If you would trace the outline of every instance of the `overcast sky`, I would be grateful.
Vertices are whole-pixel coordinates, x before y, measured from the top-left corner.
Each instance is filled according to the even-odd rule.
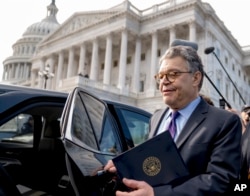
[[[22,35],[31,24],[39,22],[46,17],[47,6],[51,3],[51,0],[1,0],[0,5],[0,22],[1,26],[0,39],[0,82],[2,77],[2,62],[8,57],[12,55],[12,46],[16,41],[22,37]],[[215,10],[220,19],[224,22],[226,27],[228,28],[239,43],[242,46],[250,45],[250,29],[249,25],[250,13],[250,0],[203,0],[201,1],[210,3]],[[112,7],[123,2],[123,0],[91,0],[87,1],[83,0],[56,0],[56,5],[59,10],[57,14],[58,22],[61,24],[74,13],[80,11],[87,11],[105,9]],[[144,9],[163,2],[165,0],[131,0],[129,1],[139,9]]]

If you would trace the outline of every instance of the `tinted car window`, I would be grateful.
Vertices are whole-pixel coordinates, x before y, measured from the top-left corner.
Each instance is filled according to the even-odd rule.
[[[133,112],[129,110],[123,109],[121,109],[121,113],[127,125],[130,135],[132,138],[134,145],[135,146],[145,141],[148,135],[149,121],[148,117],[134,111]]]
[[[112,126],[110,120],[109,121],[107,117],[104,124],[104,128],[98,141],[100,147],[100,151],[104,152],[115,153],[115,154],[118,153],[118,149],[117,148],[118,146],[116,142],[112,128]]]
[[[101,131],[103,127],[103,123],[105,119],[104,116],[105,111],[105,107],[103,103],[97,100],[91,96],[87,95],[89,94],[83,93],[81,91],[81,97],[84,103],[85,103],[85,107],[87,112],[89,116],[89,121],[90,119],[91,124],[96,135],[97,139],[100,138],[101,134]]]
[[[105,152],[116,153],[116,145],[112,129],[112,125],[109,119],[105,113],[105,107],[103,103],[91,96],[85,93],[81,92],[76,96],[73,112],[73,115],[71,127],[71,130],[73,141],[82,146],[86,145],[97,150]]]
[[[33,133],[34,131],[34,119],[32,115],[24,113],[21,113],[5,123],[0,126],[0,138],[2,142],[13,142],[27,144],[33,144],[34,137]]]
[[[128,106],[126,107],[120,105],[116,105],[115,108],[116,113],[120,123],[121,128],[125,137],[128,148],[131,148],[145,141],[147,138],[149,130],[149,118],[148,114],[142,111]]]
[[[19,130],[19,128],[22,126],[20,125],[21,123],[17,115],[16,117],[13,118],[4,124],[0,126],[0,136],[1,140],[3,138],[9,138],[14,136],[18,134]]]
[[[6,120],[2,119],[3,122],[0,127],[0,142],[8,148],[8,143],[18,143],[18,146],[15,148],[31,148],[40,146],[39,142],[42,142],[43,138],[51,137],[52,134],[54,138],[55,137],[59,137],[60,131],[59,129],[50,130],[46,128],[53,125],[52,123],[59,118],[63,109],[63,104],[61,107],[59,103],[46,103],[42,102],[38,103],[31,102],[30,104],[27,104],[27,108],[25,105],[21,105],[20,110],[16,109],[15,112],[16,114],[12,113],[9,117],[6,114]]]
[[[82,146],[86,145],[91,147],[95,149],[97,149],[97,147],[94,135],[92,129],[92,125],[90,122],[90,117],[89,112],[91,111],[87,111],[85,104],[83,102],[81,97],[80,97],[78,93],[77,96],[75,100],[75,104],[74,104],[72,120],[71,127],[71,132],[73,141]]]

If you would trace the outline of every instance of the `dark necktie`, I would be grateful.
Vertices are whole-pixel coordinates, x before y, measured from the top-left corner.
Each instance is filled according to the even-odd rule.
[[[176,122],[175,122],[180,113],[177,111],[176,112],[172,112],[172,118],[169,125],[168,129],[172,137],[173,138],[174,138],[177,130],[176,126]]]

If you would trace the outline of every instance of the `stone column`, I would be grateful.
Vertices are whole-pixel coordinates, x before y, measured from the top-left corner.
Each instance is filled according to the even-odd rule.
[[[30,79],[28,76],[29,76],[30,73],[27,71],[25,65],[26,67],[27,63],[26,61],[23,65],[20,63],[20,72],[19,70],[20,74],[19,72],[19,78],[24,79]],[[27,76],[25,74],[29,75]]]
[[[31,77],[32,65],[31,63],[27,63],[25,64],[26,68],[25,71],[26,69],[25,78],[27,78]]]
[[[3,66],[2,79],[3,82],[5,79],[6,68],[6,64],[4,65]]]
[[[11,63],[9,64],[8,65],[8,74],[6,75],[8,75],[7,79],[10,80],[12,77],[12,63]]]
[[[35,83],[37,75],[36,76],[37,70],[32,70],[31,68],[31,77],[30,75],[31,81],[31,87],[35,87]]]
[[[12,64],[9,63],[8,65],[7,74],[7,78],[5,79],[9,80],[11,77],[11,68]]]
[[[119,71],[118,75],[119,75],[118,79],[118,83],[117,87],[119,88],[121,93],[123,92],[125,87],[126,71],[127,55],[127,45],[128,37],[128,33],[126,29],[125,28],[122,32],[121,41],[120,55],[119,66]]]
[[[11,77],[9,78],[13,79],[15,76],[15,63],[12,63],[11,66]]]
[[[6,80],[5,76],[6,74],[6,65],[3,66],[2,77],[2,81]]]
[[[9,64],[8,63],[7,68],[6,72],[7,70],[7,75],[6,80],[9,80],[11,77],[11,64]]]
[[[20,63],[18,63],[17,66],[15,66],[14,70],[15,68],[15,77],[14,75],[15,79],[20,79]]]
[[[176,38],[176,30],[174,25],[171,26],[169,32],[170,30],[170,34],[169,45],[171,45],[171,44]]]
[[[196,25],[194,21],[190,21],[189,24],[189,40],[193,42],[196,42]]]
[[[135,93],[138,93],[139,92],[140,78],[140,70],[141,54],[141,37],[138,36],[136,39],[135,57],[134,69],[133,80],[133,88]]]
[[[74,59],[74,47],[72,46],[69,50],[68,66],[67,69],[67,78],[71,77],[73,74]]]
[[[26,64],[25,62],[22,70],[22,74],[21,77],[27,79],[29,78],[29,72],[31,72],[31,66],[28,66],[28,65],[27,61]],[[31,77],[31,74],[30,75]]]
[[[31,63],[25,63],[25,67],[27,67],[23,70],[26,70],[25,74],[25,78],[27,78],[31,77],[31,73],[32,65]]]
[[[9,78],[10,68],[9,64],[5,64],[5,69],[3,70],[5,70],[3,74],[3,76],[4,80],[8,80]]]
[[[39,83],[38,81],[39,85],[38,83],[39,88],[42,88],[43,90],[44,86],[44,77],[43,76],[39,76]],[[45,68],[45,59],[43,59],[45,58],[41,59],[40,72],[41,70],[42,74]]]
[[[152,39],[151,56],[151,64],[149,78],[150,76],[149,82],[150,80],[150,91],[153,91],[154,92],[156,88],[156,84],[155,82],[154,75],[156,74],[157,70],[156,70],[158,62],[157,63],[157,58],[158,42],[158,32],[156,31],[155,30],[152,34]]]
[[[84,43],[83,42],[80,48],[80,57],[78,69],[78,74],[83,74],[83,75],[87,74],[85,72],[85,65],[86,51],[86,44]]]
[[[94,41],[93,39],[93,43],[92,56],[91,63],[90,78],[91,80],[98,81],[99,65],[99,52],[98,54],[99,46],[98,40],[97,37]]]
[[[106,50],[105,57],[104,72],[103,83],[106,85],[110,85],[110,79],[112,63],[112,34],[108,34],[106,40]]]
[[[59,87],[59,83],[62,78],[62,74],[64,61],[64,51],[60,51],[59,53],[58,60],[58,66],[56,76],[56,87]]]
[[[55,83],[53,82],[54,80],[54,70],[55,64],[54,66],[55,62],[55,57],[56,56],[52,55],[49,60],[49,74],[50,74],[48,79],[47,82],[47,89],[54,89],[55,87]]]

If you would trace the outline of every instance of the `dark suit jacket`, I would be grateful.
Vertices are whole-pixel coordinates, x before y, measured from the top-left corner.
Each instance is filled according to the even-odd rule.
[[[153,188],[156,196],[164,195],[165,196],[192,196],[223,195],[230,190],[233,190],[240,171],[241,147],[241,122],[239,116],[235,114],[208,104],[201,98],[201,101],[186,123],[176,142],[177,147],[191,175],[191,178],[176,186],[167,185]],[[168,108],[166,109],[157,111],[152,117],[150,121],[150,132],[149,137],[153,137],[156,133],[162,119]]]
[[[250,122],[247,126],[245,131],[242,136],[242,156],[241,173],[241,179],[240,177],[241,183],[247,184],[247,188],[245,192],[247,192],[244,194],[250,196],[250,179],[248,179],[248,172],[250,168]]]

